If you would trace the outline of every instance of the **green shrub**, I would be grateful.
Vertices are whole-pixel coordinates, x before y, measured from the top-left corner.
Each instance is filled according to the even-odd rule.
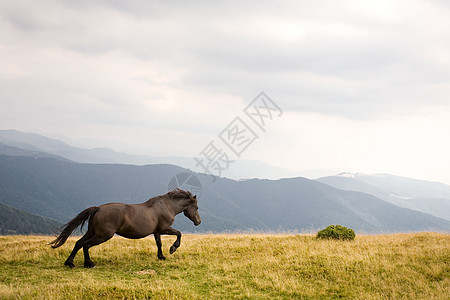
[[[354,239],[356,235],[353,229],[348,228],[340,225],[331,225],[320,231],[317,234],[317,238],[328,239],[349,240],[354,240]]]

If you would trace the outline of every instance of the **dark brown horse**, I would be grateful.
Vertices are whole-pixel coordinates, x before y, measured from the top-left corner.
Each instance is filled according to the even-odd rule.
[[[158,248],[157,253],[158,259],[163,260],[165,259],[162,252],[161,245],[161,234],[178,236],[176,240],[169,250],[171,254],[177,250],[181,242],[181,232],[171,227],[174,222],[176,215],[182,212],[197,226],[202,222],[198,212],[197,198],[187,191],[177,189],[169,192],[163,195],[152,198],[144,203],[136,204],[110,203],[102,205],[98,207],[91,207],[86,209],[79,214],[72,220],[64,226],[59,236],[51,243],[53,248],[57,248],[64,244],[73,231],[79,226],[83,227],[84,223],[88,220],[88,229],[85,235],[77,241],[72,252],[65,262],[66,265],[72,268],[75,266],[73,260],[78,251],[83,247],[84,257],[84,266],[88,268],[96,266],[90,259],[88,251],[90,247],[98,245],[110,239],[116,234],[120,235],[127,238],[136,239],[143,238],[153,233]]]

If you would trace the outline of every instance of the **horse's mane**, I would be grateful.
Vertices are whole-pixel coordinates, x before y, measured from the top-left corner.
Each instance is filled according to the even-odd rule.
[[[184,198],[182,199],[190,198],[193,196],[191,192],[190,191],[186,191],[179,188],[177,188],[168,192],[167,195],[172,198]]]
[[[145,202],[148,207],[152,206],[158,201],[165,198],[180,199],[185,199],[190,198],[193,196],[191,192],[176,188],[163,195],[157,196],[152,198]]]

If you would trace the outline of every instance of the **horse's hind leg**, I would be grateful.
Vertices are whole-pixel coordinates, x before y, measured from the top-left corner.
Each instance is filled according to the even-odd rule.
[[[90,258],[89,251],[88,252],[89,247],[88,246],[84,246],[83,248],[84,258],[84,267],[88,268],[92,268],[96,266],[95,265]]]
[[[92,247],[100,244],[112,238],[114,234],[107,234],[109,235],[98,236],[96,235],[85,241],[84,242],[82,248],[83,246],[84,258],[84,267],[88,268],[92,268],[95,267],[95,263],[90,259],[89,250]]]
[[[65,262],[64,265],[71,267],[69,268],[74,268],[75,266],[73,262],[74,259],[78,251],[83,247],[84,241],[86,239],[91,237],[87,235],[89,234],[87,232],[84,236],[77,241],[71,253]]]

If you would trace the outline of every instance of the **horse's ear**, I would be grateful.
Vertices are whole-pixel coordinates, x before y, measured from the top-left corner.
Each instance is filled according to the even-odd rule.
[[[197,195],[193,195],[195,196],[192,198],[197,199]]]

